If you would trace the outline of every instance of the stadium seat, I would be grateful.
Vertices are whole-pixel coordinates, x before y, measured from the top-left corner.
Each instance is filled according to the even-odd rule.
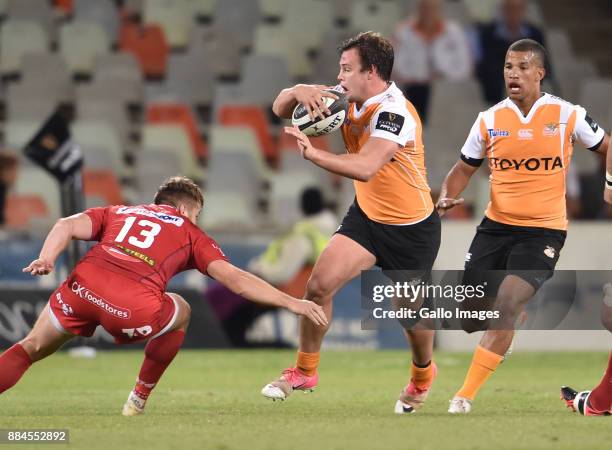
[[[77,120],[71,126],[74,140],[81,146],[84,154],[86,166],[96,169],[111,169],[120,179],[128,179],[134,174],[130,167],[126,165],[124,158],[124,152],[118,131],[110,124],[107,122],[95,120]]]
[[[26,81],[10,84],[8,88],[6,105],[7,109],[7,117],[11,120],[30,120],[42,122],[60,105],[63,99],[61,97],[62,93],[59,90],[51,89],[47,86],[38,82]]]
[[[234,126],[212,125],[210,129],[209,137],[209,157],[212,158],[215,152],[242,152],[249,155],[258,171],[259,178],[265,182],[270,179],[270,171],[266,165],[263,156],[257,136],[251,127],[243,126]]]
[[[132,53],[138,61],[143,75],[150,78],[161,78],[165,76],[169,50],[162,28],[157,25],[149,25],[142,27],[138,25],[126,23],[121,28],[120,33],[119,46],[121,50]]]
[[[136,185],[138,188],[138,192],[136,200],[137,203],[152,203],[154,194],[165,179],[171,176],[183,174],[180,158],[171,148],[159,148],[151,147],[144,151],[138,154],[135,170],[136,178]]]
[[[29,194],[19,195],[13,194],[7,196],[5,208],[6,224],[9,228],[19,230],[29,230],[35,222],[45,222],[49,222],[49,212],[44,200],[40,195],[27,195]]]
[[[36,195],[44,199],[45,204],[49,213],[49,221],[52,222],[58,219],[61,215],[60,198],[60,192],[58,182],[49,174],[41,168],[33,166],[20,166],[16,182],[14,186],[14,193],[18,195]]]
[[[254,31],[260,17],[259,6],[257,1],[230,0],[224,0],[216,2],[216,7],[214,13],[214,22],[216,27],[226,30],[230,30],[235,34],[238,39],[241,49],[249,49],[253,41]],[[317,34],[311,32],[308,34]]]
[[[131,123],[123,103],[117,101],[94,98],[83,96],[81,90],[81,96],[77,95],[76,112],[77,119],[82,120],[93,120],[106,123],[112,126],[117,132],[121,142],[121,146],[127,152],[129,152],[131,128]]]
[[[196,120],[190,108],[186,105],[178,103],[156,103],[147,105],[146,122],[152,124],[177,124],[183,127],[189,135],[192,147],[194,149],[196,157],[203,159],[207,159],[207,147],[199,133]]]
[[[306,50],[318,49],[322,44],[325,33],[333,27],[333,11],[331,2],[316,0],[290,0],[287,5],[284,17],[283,25],[291,35],[292,43]],[[311,32],[316,29],[316,33]],[[336,43],[332,44],[335,48]]]
[[[265,19],[283,19],[286,8],[286,0],[259,0],[259,6],[261,17]]]
[[[580,93],[582,80],[598,78],[598,73],[597,69],[592,61],[588,59],[579,57],[575,57],[571,63],[558,64],[554,63],[555,77],[559,84],[561,90],[560,95],[564,99],[576,104],[580,103]]]
[[[117,42],[119,27],[119,16],[117,8],[113,0],[74,0],[74,15],[77,20],[83,20],[95,22],[101,25],[107,34],[108,38],[113,44]]]
[[[235,80],[239,78],[241,69],[241,53],[242,45],[238,36],[231,31],[222,28],[214,25],[203,27],[195,27],[192,32],[189,47],[187,54],[192,58],[204,58],[206,61],[206,66],[210,68],[215,77],[219,79]]]
[[[46,52],[49,47],[49,38],[44,29],[38,22],[34,21],[8,19],[2,25],[0,29],[0,40],[1,44],[0,53],[0,72],[3,76],[19,74],[21,70],[21,59],[23,55],[29,52]]]
[[[83,99],[87,98],[92,101],[114,102],[123,106],[141,106],[143,98],[142,84],[125,81],[120,82],[116,80],[106,79],[96,80],[90,83],[84,83],[77,86],[77,99]]]
[[[386,1],[373,2],[369,0],[355,0],[353,4],[350,20],[350,28],[355,32],[361,32],[371,30],[375,30],[386,36],[391,36],[398,21],[401,17],[400,7],[396,2]]]
[[[259,177],[258,168],[249,154],[238,149],[234,151],[230,149],[213,153],[208,164],[207,191],[212,192],[236,192],[248,199],[249,203],[256,204],[264,194],[263,185],[263,180]]]
[[[184,54],[174,54],[170,56],[167,76],[162,88],[166,97],[173,97],[182,103],[189,104],[195,107],[197,106],[210,105],[212,98],[212,91],[214,84],[214,76],[208,60],[202,55],[193,54],[188,52]],[[155,101],[155,97],[150,100]]]
[[[132,53],[109,53],[97,55],[94,62],[94,76],[96,80],[109,79],[123,81],[125,80],[138,83],[142,83],[142,74],[138,62]]]
[[[216,4],[218,3],[218,0],[183,0],[186,4],[191,16],[199,20],[204,19],[209,19],[213,17]]]
[[[111,42],[107,34],[100,24],[91,21],[79,20],[75,20],[64,25],[60,31],[60,52],[66,61],[72,73],[76,75],[89,75],[93,72],[95,56],[109,52],[111,47]]]
[[[292,85],[293,81],[290,77],[285,59],[277,55],[251,54],[243,59],[241,84],[243,97],[245,102],[253,103],[263,106],[270,106],[281,89]]]
[[[66,15],[72,15],[74,10],[74,0],[53,0],[53,4],[55,8],[61,11]]]
[[[252,230],[257,228],[261,220],[256,208],[251,202],[238,192],[216,192],[211,190],[207,190],[207,195],[204,209],[199,219],[198,223],[204,230],[209,231],[221,230],[226,231],[234,229],[236,231]]]
[[[43,52],[41,53],[28,53],[23,56],[21,61],[22,69],[21,81],[27,85],[37,85],[42,86],[50,91],[55,91],[62,102],[69,103],[73,102],[75,93],[73,82],[67,64],[61,55],[54,53]]]
[[[143,14],[143,22],[147,25],[157,25],[161,27],[166,37],[169,46],[175,49],[185,48],[188,43],[193,24],[191,7],[181,0],[148,0],[144,3]]]
[[[292,40],[291,30],[281,25],[258,24],[255,34],[254,53],[257,54],[275,55],[283,58],[287,61],[289,73],[294,77],[303,79],[309,77],[312,73],[312,65],[306,56],[306,52],[304,47],[297,46]]]
[[[251,127],[256,134],[265,159],[273,163],[277,162],[278,156],[278,149],[271,134],[265,112],[261,107],[254,105],[222,105],[219,110],[218,121],[221,125],[232,126],[246,126]]]
[[[55,38],[55,23],[54,12],[52,6],[49,1],[31,0],[8,0],[6,8],[6,14],[10,20],[20,20],[33,21],[41,25],[45,32],[54,42]]]
[[[156,149],[170,149],[179,159],[182,174],[191,178],[199,180],[203,179],[204,175],[204,171],[199,165],[196,158],[188,132],[180,125],[168,124],[145,124],[142,129],[142,151],[145,152]]]
[[[83,169],[83,188],[87,207],[114,205],[124,204],[124,202],[119,181],[113,171],[109,170],[105,170]]]

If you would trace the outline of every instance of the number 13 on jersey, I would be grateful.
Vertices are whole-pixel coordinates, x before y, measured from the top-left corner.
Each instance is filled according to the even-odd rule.
[[[128,243],[142,249],[150,248],[154,242],[155,238],[161,231],[161,225],[158,224],[145,219],[138,221],[137,225],[141,230],[134,230],[133,233],[130,233],[133,227],[137,217],[131,216],[125,219],[125,223],[115,240],[115,242],[123,242],[129,233],[131,234],[128,239]]]

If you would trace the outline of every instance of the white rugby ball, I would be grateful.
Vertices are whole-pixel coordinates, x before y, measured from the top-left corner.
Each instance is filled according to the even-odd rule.
[[[331,133],[339,129],[345,121],[348,111],[349,105],[344,94],[328,88],[327,92],[330,92],[338,96],[338,100],[328,97],[322,97],[331,114],[322,119],[318,116],[313,120],[310,119],[307,109],[301,103],[296,106],[292,114],[292,124],[298,127],[302,132],[308,136],[315,137]]]

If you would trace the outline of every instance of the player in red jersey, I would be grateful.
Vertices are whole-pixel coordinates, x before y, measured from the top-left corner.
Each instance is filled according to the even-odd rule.
[[[155,195],[154,204],[134,206],[113,206],[89,209],[84,212],[59,220],[49,233],[38,258],[23,270],[34,275],[46,275],[53,270],[55,261],[72,239],[98,241],[51,297],[28,336],[0,355],[0,394],[16,384],[32,363],[49,356],[75,336],[91,337],[98,325],[102,326],[121,344],[148,340],[145,350],[145,358],[135,387],[130,394],[123,410],[123,415],[130,416],[142,413],[148,396],[180,349],[190,320],[190,306],[180,295],[164,292],[169,279],[178,272],[194,268],[215,279],[234,292],[250,300],[274,306],[284,307],[297,314],[306,316],[316,324],[326,326],[328,321],[321,307],[312,302],[293,298],[277,290],[262,280],[230,264],[217,244],[194,224],[203,206],[203,195],[198,186],[187,178],[174,177],[166,180]]]

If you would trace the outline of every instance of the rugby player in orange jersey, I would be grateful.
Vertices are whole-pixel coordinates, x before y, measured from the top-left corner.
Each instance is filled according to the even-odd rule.
[[[449,172],[443,184],[437,206],[440,214],[464,201],[459,196],[486,157],[489,161],[490,177],[490,202],[466,256],[464,282],[476,283],[484,271],[500,270],[506,273],[496,293],[496,302],[501,314],[500,319],[492,322],[478,345],[463,385],[451,401],[449,413],[468,413],[478,391],[499,365],[510,346],[514,335],[514,325],[525,304],[553,273],[566,237],[567,224],[565,194],[565,180],[576,139],[591,151],[606,154],[609,137],[586,112],[583,108],[541,91],[541,83],[545,75],[546,50],[538,43],[524,38],[512,44],[508,50],[504,67],[504,77],[508,98],[479,114],[461,151],[461,158]]]
[[[376,33],[366,31],[341,44],[337,89],[345,93],[350,104],[347,119],[341,127],[347,154],[338,155],[314,148],[307,137],[296,128],[286,127],[285,131],[295,137],[304,158],[331,172],[353,179],[356,193],[355,201],[348,211],[341,225],[317,261],[307,285],[305,297],[321,305],[331,320],[333,297],[347,282],[375,265],[389,271],[402,270],[421,271],[427,278],[438,253],[440,241],[440,222],[427,185],[421,121],[413,106],[390,79],[394,59],[393,48],[389,41]],[[320,347],[327,328],[314,327],[301,319],[299,346],[296,365],[285,370],[280,377],[263,388],[261,393],[268,398],[283,400],[295,390],[312,390],[317,384]],[[399,414],[412,413],[425,402],[436,373],[436,367],[432,359],[434,330],[422,328],[405,331],[412,350],[411,378],[396,403],[395,412]],[[281,91],[274,102],[273,110],[280,118],[290,118],[297,103],[304,104],[312,116],[324,117],[327,111],[321,98],[332,95],[323,91],[324,86],[298,85]]]
[[[193,181],[183,177],[171,177],[156,192],[153,204],[91,208],[82,213],[58,220],[46,238],[38,258],[22,270],[33,275],[47,275],[53,270],[56,259],[73,239],[98,241],[78,264],[62,285],[53,293],[28,336],[0,355],[0,394],[14,386],[32,364],[54,353],[65,343],[77,336],[91,337],[99,324],[108,331],[119,345],[147,341],[144,360],[136,384],[123,408],[123,416],[142,414],[149,395],[180,349],[190,320],[190,306],[180,295],[165,292],[169,279],[182,270],[196,269],[250,300],[273,306],[285,307],[293,312],[307,317],[317,325],[326,326],[327,321],[322,308],[312,302],[295,299],[279,291],[264,281],[231,265],[215,241],[198,228],[196,222],[204,202],[202,191]]]

